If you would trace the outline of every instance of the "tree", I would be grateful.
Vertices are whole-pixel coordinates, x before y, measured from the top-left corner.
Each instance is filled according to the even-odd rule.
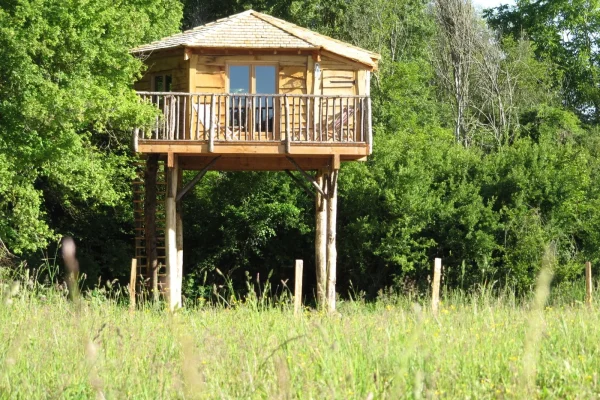
[[[585,121],[597,124],[600,120],[600,34],[600,3],[596,0],[555,0],[543,1],[519,0],[514,7],[506,5],[486,11],[485,15],[490,25],[504,34],[517,39],[524,35],[534,42],[538,59],[552,62],[558,67],[553,75],[555,87],[562,90],[562,100],[565,106],[574,111]]]
[[[11,250],[18,253],[44,248],[57,234],[61,216],[75,221],[93,210],[103,214],[102,206],[119,206],[129,193],[128,184],[131,174],[127,149],[132,126],[142,123],[152,114],[140,104],[130,85],[139,77],[142,64],[128,52],[131,47],[176,31],[181,15],[181,6],[176,0],[135,0],[82,2],[78,0],[6,0],[0,10],[0,166],[0,237]]]

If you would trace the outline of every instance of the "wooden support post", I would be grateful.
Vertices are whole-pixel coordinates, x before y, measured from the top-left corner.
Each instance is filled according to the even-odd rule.
[[[327,255],[326,245],[327,219],[327,197],[317,191],[315,201],[315,210],[316,214],[315,229],[315,259],[317,286],[317,304],[321,309],[325,309],[327,298]],[[316,176],[316,181],[321,186],[322,191],[326,191],[326,182],[324,170],[318,170]]]
[[[586,290],[586,295],[585,302],[590,308],[592,304],[592,291],[593,293],[592,275],[591,262],[586,262],[585,267]]]
[[[136,306],[136,289],[137,267],[137,260],[136,258],[132,258],[131,262],[130,279],[129,289],[130,301],[130,310],[134,310]]]
[[[183,266],[183,240],[182,205],[182,201],[176,201],[176,237],[177,259],[177,264],[178,272],[182,280]],[[182,186],[183,170],[179,167],[177,170],[177,186],[180,187]],[[181,288],[181,280],[179,284]]]
[[[303,260],[295,260],[295,279],[294,302],[294,314],[298,315],[302,313],[302,291],[303,269]]]
[[[440,296],[440,286],[441,276],[442,262],[441,258],[435,258],[434,267],[432,289],[432,310],[434,314],[437,314],[439,306]]]
[[[337,205],[337,190],[338,170],[332,168],[329,172],[327,190],[328,203],[327,214],[327,303],[329,312],[334,312],[336,308],[336,286],[337,264],[336,233]]]
[[[165,202],[166,219],[165,234],[166,263],[167,271],[167,294],[169,309],[173,310],[181,306],[181,296],[182,276],[179,268],[176,235],[177,237],[177,225],[176,204],[177,182],[179,161],[177,155],[173,155],[173,167],[167,169],[167,196]]]

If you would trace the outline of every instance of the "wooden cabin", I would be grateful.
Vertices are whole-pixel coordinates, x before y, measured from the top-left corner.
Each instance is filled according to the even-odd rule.
[[[318,300],[335,309],[335,218],[337,198],[337,172],[342,161],[365,161],[372,150],[371,105],[369,94],[371,72],[377,68],[379,55],[270,16],[250,10],[133,49],[132,53],[144,60],[147,68],[142,78],[135,85],[141,100],[158,109],[153,125],[134,130],[134,149],[144,157],[154,153],[166,161],[165,226],[164,262],[166,266],[166,289],[172,308],[181,304],[182,244],[177,236],[183,222],[178,216],[178,204],[189,189],[209,170],[232,171],[287,171],[294,179],[300,180],[289,171],[296,171],[314,192],[316,200],[316,245]],[[136,246],[144,253],[151,251],[146,226],[154,227],[147,214],[148,196],[156,196],[156,178],[151,182],[144,182],[144,205],[140,241]],[[183,169],[200,171],[195,179],[187,184],[180,180]],[[146,255],[137,255],[141,265],[149,265],[142,260]],[[154,187],[148,193],[148,183]]]

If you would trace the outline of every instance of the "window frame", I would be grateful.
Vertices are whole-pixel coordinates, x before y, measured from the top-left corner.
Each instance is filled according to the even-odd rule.
[[[156,88],[156,78],[161,77],[163,78],[163,85],[167,86],[166,85],[167,79],[167,77],[170,77],[170,86],[169,90],[166,90],[166,87],[161,91],[160,92],[172,92],[173,84],[173,73],[169,72],[164,71],[166,72],[161,72],[152,74],[151,83],[151,91],[155,92],[159,92],[158,91]]]
[[[275,95],[279,95],[279,82],[280,66],[278,62],[270,61],[262,61],[250,60],[246,61],[242,60],[238,60],[234,61],[228,61],[226,64],[226,72],[225,93],[229,95],[229,100],[236,95],[230,92],[230,70],[232,66],[249,66],[249,74],[250,92],[247,94],[260,94],[256,92],[256,66],[269,66],[274,67],[274,81],[275,93],[264,93],[263,96]],[[278,132],[280,113],[281,112],[277,111],[280,107],[277,98],[273,98],[273,112],[272,133],[275,137],[275,132]],[[255,132],[256,128],[255,113],[251,111],[248,123],[252,129],[251,132]],[[228,100],[228,113],[231,109],[231,105]],[[247,127],[245,132],[248,132]]]

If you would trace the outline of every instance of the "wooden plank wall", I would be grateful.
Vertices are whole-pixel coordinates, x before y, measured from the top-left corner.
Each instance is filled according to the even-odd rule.
[[[192,92],[209,93],[226,93],[227,83],[227,64],[236,64],[276,65],[278,71],[278,81],[277,86],[279,94],[307,94],[307,66],[308,60],[306,56],[274,55],[239,56],[212,56],[192,55],[192,65],[196,65],[191,84]],[[226,111],[225,103],[222,103],[220,115],[217,117],[223,134],[227,130],[230,137],[238,138],[239,132],[233,132],[225,129]],[[299,113],[300,106],[296,111],[296,127],[300,127],[301,119],[306,119],[306,112],[305,108]],[[191,125],[193,131],[196,126],[196,118],[192,116]],[[260,140],[272,139],[271,133],[268,138],[262,133]],[[283,118],[280,118],[279,123],[280,129],[284,129]],[[280,107],[283,111],[283,101]],[[201,122],[200,129],[204,130]],[[258,135],[254,135],[256,141]],[[218,139],[224,139],[221,135]],[[280,133],[276,132],[277,138]]]
[[[172,75],[172,91],[183,92],[189,91],[189,69],[190,65],[189,61],[185,60],[183,50],[180,52],[173,52],[166,55],[162,55],[158,54],[149,56],[144,62],[148,67],[139,81],[135,83],[134,88],[139,91],[153,91],[152,80],[155,75],[159,74]]]
[[[365,84],[359,80],[359,72],[354,66],[341,61],[326,57],[322,57],[321,64],[322,75],[321,84],[321,94],[331,96],[340,95],[355,95],[364,94],[360,86]],[[333,114],[334,104],[333,99],[327,101],[330,115],[327,119],[327,124],[330,126],[335,124],[335,120],[340,117],[342,112],[339,108],[339,103],[335,103],[335,115]],[[350,127],[350,136],[356,140],[360,140],[356,136],[354,125],[360,123],[360,113],[356,112],[348,120]],[[341,107],[346,107],[345,102]]]

